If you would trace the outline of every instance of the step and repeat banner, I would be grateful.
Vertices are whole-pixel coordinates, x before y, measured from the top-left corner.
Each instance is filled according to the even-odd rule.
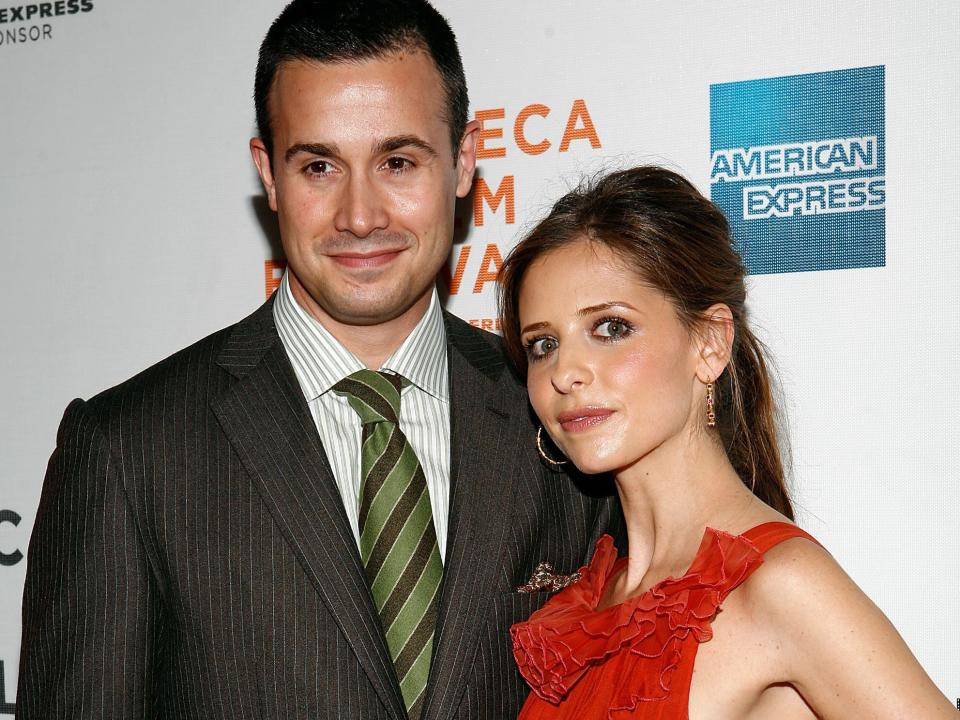
[[[960,6],[953,2],[787,2],[496,0],[478,3],[436,0],[459,36],[471,93],[472,115],[483,122],[480,167],[473,195],[458,208],[456,243],[439,287],[450,311],[495,332],[495,275],[520,233],[586,173],[644,162],[662,163],[685,174],[725,210],[749,268],[752,320],[772,351],[781,381],[799,517],[893,621],[936,683],[951,699],[960,696],[960,481],[960,361],[956,279],[960,266],[960,84]],[[63,0],[52,2],[0,0],[0,233],[6,269],[2,292],[6,310],[0,403],[0,718],[14,714],[25,556],[43,476],[62,411],[73,397],[88,397],[253,310],[276,287],[282,272],[275,220],[266,206],[246,145],[253,132],[252,84],[259,42],[284,0],[237,3],[220,0]]]

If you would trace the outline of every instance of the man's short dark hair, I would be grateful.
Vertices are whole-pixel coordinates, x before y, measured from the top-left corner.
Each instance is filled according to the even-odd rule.
[[[256,73],[254,94],[258,133],[272,158],[273,140],[268,98],[278,68],[282,62],[299,59],[328,63],[338,63],[381,58],[397,52],[416,50],[425,52],[433,61],[440,75],[447,98],[447,119],[455,159],[467,121],[468,97],[462,62],[454,34],[446,20],[425,0],[292,0],[274,22],[261,45]]]

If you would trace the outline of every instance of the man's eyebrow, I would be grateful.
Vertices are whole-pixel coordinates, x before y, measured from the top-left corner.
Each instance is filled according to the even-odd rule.
[[[406,148],[416,148],[434,157],[438,156],[437,150],[427,142],[421,138],[415,135],[399,135],[382,140],[374,146],[374,154],[380,155],[392,152]]]
[[[321,156],[339,156],[339,150],[336,144],[316,143],[297,143],[288,148],[285,153],[285,161],[289,162],[294,157],[298,154],[303,153]]]

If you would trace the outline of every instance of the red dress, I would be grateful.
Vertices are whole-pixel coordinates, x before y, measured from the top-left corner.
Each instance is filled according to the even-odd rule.
[[[618,558],[611,536],[600,537],[590,564],[581,570],[581,579],[556,594],[526,621],[512,626],[513,652],[520,670],[533,689],[517,720],[622,720],[641,717],[645,720],[687,720],[689,691],[698,645],[712,638],[711,622],[727,595],[763,563],[763,554],[778,543],[796,537],[814,538],[791,524],[774,522],[762,524],[738,536],[707,528],[691,566],[681,578],[666,578],[641,594],[604,610],[595,610],[609,579],[624,567],[627,558]]]

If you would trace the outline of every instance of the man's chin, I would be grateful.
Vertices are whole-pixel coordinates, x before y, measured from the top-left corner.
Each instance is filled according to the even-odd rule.
[[[378,292],[373,288],[364,288],[362,292],[357,292],[345,297],[333,298],[325,298],[318,304],[334,320],[342,325],[363,326],[374,326],[392,322],[409,314],[416,314],[418,321],[428,306],[432,285],[419,294],[413,293],[400,296]]]

